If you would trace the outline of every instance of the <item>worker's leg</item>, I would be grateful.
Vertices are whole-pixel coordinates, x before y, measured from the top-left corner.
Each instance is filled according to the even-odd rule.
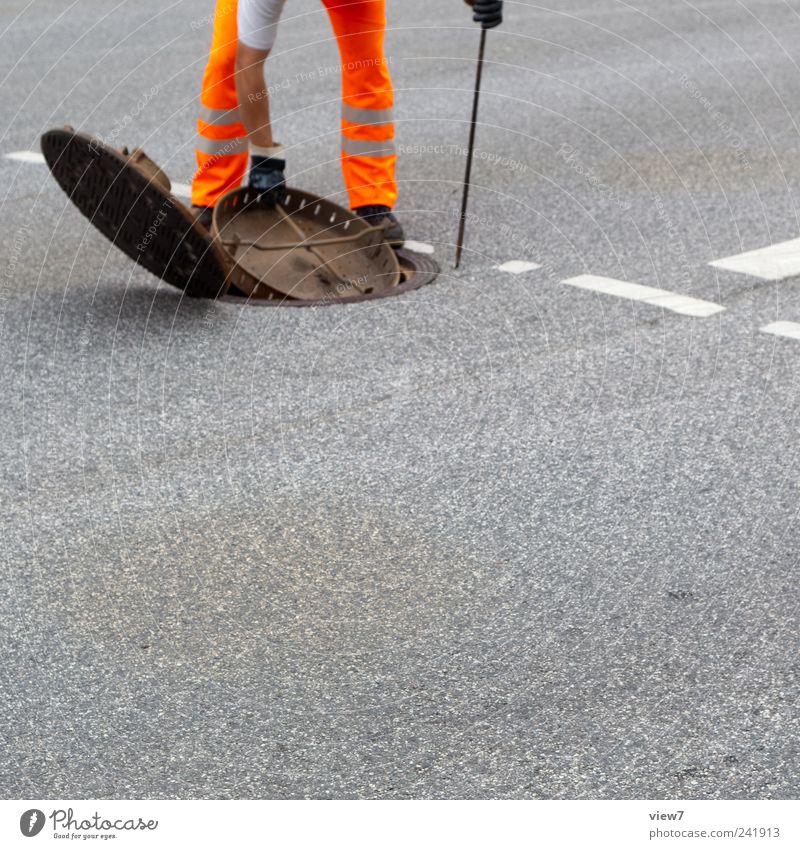
[[[264,63],[269,53],[269,48],[264,49],[250,46],[244,40],[244,33],[240,28],[242,36],[239,42],[236,64],[236,80],[241,116],[249,137],[250,168],[248,185],[260,193],[260,202],[270,204],[281,203],[285,193],[285,162],[283,146],[275,144],[272,134],[269,107],[269,99],[264,74]]]
[[[259,202],[272,204],[281,202],[285,192],[285,160],[282,146],[274,144],[269,109],[269,94],[264,75],[264,63],[274,43],[285,0],[240,0],[238,18],[239,40],[236,59],[236,84],[241,118],[249,137],[250,168],[248,185],[259,192]]]
[[[248,165],[247,134],[238,114],[235,78],[235,64],[237,44],[237,0],[218,0],[215,14],[213,39],[208,62],[203,79],[198,122],[197,161],[198,168],[192,184],[192,203],[197,206],[213,207],[222,195],[241,184]]]
[[[327,9],[338,43],[342,65],[342,147],[341,162],[350,205],[354,209],[375,205],[392,208],[397,198],[396,159],[392,110],[394,101],[392,83],[384,51],[385,17],[385,0],[322,0]]]

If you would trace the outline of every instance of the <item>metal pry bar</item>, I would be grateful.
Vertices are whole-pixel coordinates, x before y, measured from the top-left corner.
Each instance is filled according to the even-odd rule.
[[[459,267],[463,246],[465,230],[466,215],[469,193],[478,111],[479,100],[481,85],[487,29],[481,27],[481,33],[477,65],[471,122],[470,128],[467,159],[465,172],[459,228],[456,247],[455,268]]]

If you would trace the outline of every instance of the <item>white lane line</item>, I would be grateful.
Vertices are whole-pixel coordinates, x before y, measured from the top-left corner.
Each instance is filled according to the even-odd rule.
[[[497,266],[497,270],[514,274],[519,274],[535,270],[541,268],[541,265],[536,263],[518,260],[511,260]]]
[[[16,151],[4,155],[4,158],[16,161],[39,164],[44,164],[45,162],[44,156],[40,153],[32,151]]]
[[[33,164],[45,164],[44,156],[40,153],[32,151],[16,151],[4,155],[5,159]],[[183,183],[172,183],[172,193],[178,197],[191,198],[191,185]],[[430,252],[433,252],[432,247]]]
[[[800,237],[764,248],[743,253],[711,262],[711,266],[757,277],[765,280],[776,281],[795,276],[800,275]]]
[[[435,250],[434,246],[427,243],[410,240],[405,240],[404,247],[410,251],[422,254],[433,254]]]
[[[764,333],[800,340],[800,323],[785,321],[775,321],[759,329]]]
[[[563,280],[563,284],[645,303],[681,314],[696,317],[707,317],[724,311],[725,307],[715,303],[693,298],[656,288],[593,275],[581,275],[576,277]]]

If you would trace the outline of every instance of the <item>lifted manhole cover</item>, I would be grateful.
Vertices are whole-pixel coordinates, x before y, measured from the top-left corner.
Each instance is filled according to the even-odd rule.
[[[78,132],[68,128],[49,130],[41,137],[41,147],[46,161],[56,180],[72,201],[94,226],[131,258],[157,276],[193,297],[214,298],[224,293],[227,288],[228,259],[223,250],[212,242],[206,230],[196,223],[190,210],[170,193],[171,187],[168,177],[141,151],[114,150],[89,134]]]
[[[140,150],[114,150],[92,136],[67,127],[48,131],[41,138],[43,154],[57,182],[94,226],[136,262],[191,297],[220,298],[247,304],[298,306],[362,301],[398,294],[432,282],[438,273],[438,265],[429,257],[406,251],[393,251],[382,239],[382,232],[336,204],[301,190],[290,188],[282,206],[270,208],[261,203],[259,195],[248,188],[234,190],[222,198],[215,209],[211,234],[196,221],[191,211],[172,194],[169,178]]]

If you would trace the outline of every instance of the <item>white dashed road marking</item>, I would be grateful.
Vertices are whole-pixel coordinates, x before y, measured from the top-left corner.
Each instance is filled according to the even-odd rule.
[[[693,298],[656,288],[593,275],[581,275],[576,277],[563,280],[563,284],[645,303],[681,314],[696,317],[708,317],[722,311],[726,308],[716,303]]]
[[[773,335],[785,337],[800,340],[800,323],[785,321],[777,321],[760,328],[761,332]]]
[[[800,239],[794,239],[764,248],[736,255],[711,262],[711,266],[722,269],[750,275],[766,280],[776,281],[795,276],[800,275]]]
[[[44,164],[45,162],[44,156],[40,153],[32,151],[18,151],[5,154],[4,158],[16,161],[39,164]]]
[[[427,243],[410,240],[405,240],[404,247],[410,251],[422,254],[433,254],[435,250],[434,246]]]
[[[43,154],[33,151],[16,151],[4,155],[4,158],[15,161],[33,164],[46,164]],[[183,183],[172,183],[172,194],[178,197],[191,198],[191,185]]]
[[[562,281],[563,284],[650,304],[681,314],[697,317],[707,317],[723,311],[724,307],[718,304],[685,296],[659,289],[593,275],[582,275]],[[800,275],[800,238],[711,262],[710,266],[754,276],[767,280],[778,280]],[[800,323],[777,321],[760,329],[766,333],[800,339]],[[541,264],[520,260],[511,260],[497,266],[498,270],[512,274],[521,274],[539,269]],[[40,152],[23,150],[4,154],[5,159],[32,164],[45,164],[44,156]],[[436,251],[433,245],[408,239],[404,244],[408,250],[423,254],[432,254]],[[172,183],[172,193],[177,197],[191,199],[191,184]]]
[[[514,274],[519,274],[535,270],[542,267],[536,263],[518,260],[511,260],[502,264],[497,267],[498,270]]]

